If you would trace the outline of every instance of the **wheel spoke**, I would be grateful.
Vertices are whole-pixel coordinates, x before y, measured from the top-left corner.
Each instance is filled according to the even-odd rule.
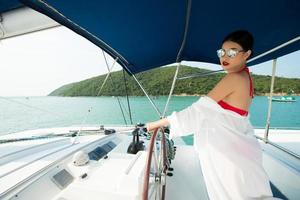
[[[163,164],[164,166],[163,162],[164,158],[163,153],[163,151],[160,151],[159,156],[159,172],[161,173],[163,169]],[[162,143],[161,144],[162,146]]]
[[[150,200],[153,195],[155,191],[156,193],[156,188],[155,190],[156,186],[155,188],[155,183],[149,186],[150,187],[150,191],[148,196],[148,200],[149,198]]]
[[[151,138],[149,145],[147,162],[145,172],[145,176],[143,190],[143,200],[151,200],[155,199],[160,200],[164,200],[165,195],[166,175],[165,177],[166,163],[166,152],[165,137],[163,131],[160,136],[158,134],[158,130],[155,130],[155,131]],[[160,137],[160,141],[158,142],[157,143],[156,137]]]
[[[157,195],[158,189],[157,188],[159,187],[156,187],[155,192],[155,200],[157,199]]]
[[[155,141],[154,146],[154,154],[153,152],[154,159],[156,170],[157,172],[159,168],[159,164],[157,156],[158,156],[157,149],[157,145]]]
[[[158,183],[157,191],[158,195],[158,200],[161,200],[161,185],[162,184]]]

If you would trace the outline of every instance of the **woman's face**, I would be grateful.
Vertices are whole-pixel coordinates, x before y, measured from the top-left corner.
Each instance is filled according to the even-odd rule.
[[[223,43],[222,48],[224,51],[225,49],[225,55],[221,57],[220,58],[220,64],[222,65],[223,69],[229,72],[234,72],[238,71],[246,65],[246,61],[250,55],[251,54],[251,50],[248,50],[246,53],[243,49],[239,44],[231,41],[227,41]],[[229,57],[227,54],[231,49],[237,52],[235,56],[233,57]]]

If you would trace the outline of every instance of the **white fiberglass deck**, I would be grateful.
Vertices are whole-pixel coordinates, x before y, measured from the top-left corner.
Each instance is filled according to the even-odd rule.
[[[199,200],[199,199],[203,200],[208,199],[206,188],[201,169],[199,158],[193,146],[179,145],[178,144],[177,148],[175,160],[173,161],[171,166],[174,168],[173,175],[172,177],[168,177],[167,182],[166,189],[167,187],[166,198],[168,200]]]
[[[49,138],[45,139],[15,142],[0,145],[0,199],[12,199],[37,200],[41,199],[52,200],[102,199],[109,200],[116,200],[120,199],[129,200],[140,199],[143,177],[143,172],[146,161],[146,151],[140,151],[137,155],[127,154],[127,148],[133,138],[127,134],[131,131],[124,130],[116,134],[107,136],[100,132],[93,135],[78,137],[78,143],[72,144],[72,138],[67,137]],[[208,199],[206,188],[198,156],[193,146],[185,145],[181,138],[175,138],[175,144],[177,148],[175,159],[172,162],[171,167],[174,168],[173,176],[167,176],[166,195],[167,200],[185,200]],[[298,160],[282,151],[277,149],[270,144],[266,144],[260,141],[264,154],[264,166],[267,173],[273,186],[273,191],[277,191],[276,196],[285,199],[297,199],[300,194],[300,166]],[[88,164],[80,167],[74,165],[72,161],[72,155],[80,149],[84,149],[88,152],[112,140],[116,145],[106,158],[102,158],[98,161],[90,160]],[[271,140],[277,144],[298,149],[296,144],[300,144],[300,135],[299,131],[277,130],[271,130],[269,135]],[[53,176],[64,169],[68,171],[72,177],[72,181],[65,188],[60,188],[53,180]],[[262,136],[265,130],[256,129],[256,134]],[[69,132],[70,129],[61,129],[58,133]],[[149,142],[144,138],[146,147]],[[39,188],[43,188],[43,193],[42,195]],[[49,129],[45,134],[49,134]]]
[[[92,136],[85,136],[85,138],[81,138],[81,143],[75,144],[73,145],[69,142],[65,145],[58,147],[51,148],[43,151],[39,151],[25,155],[21,158],[15,161],[10,162],[0,166],[1,175],[0,194],[3,194],[16,185],[31,177],[32,175],[50,165],[66,155],[71,153],[93,141],[95,141],[103,136],[98,137]]]
[[[129,200],[138,200],[142,185],[142,180],[144,164],[146,159],[146,152],[142,152],[136,155],[126,154],[113,153],[109,155],[107,159],[98,162],[90,163],[88,169],[77,169],[77,175],[76,180],[54,198],[58,200],[65,199],[72,200],[93,199],[118,200],[116,199]],[[81,175],[87,173],[87,178],[80,178]],[[70,163],[69,168],[73,172],[73,168]],[[134,162],[134,164],[131,169],[131,163]]]

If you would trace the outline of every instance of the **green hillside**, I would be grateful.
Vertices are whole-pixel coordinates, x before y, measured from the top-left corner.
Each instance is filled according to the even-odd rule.
[[[136,74],[137,79],[138,79],[150,95],[168,95],[176,68],[174,65],[169,67],[163,67]],[[203,77],[193,78],[182,80],[177,80],[174,92],[175,95],[187,94],[188,95],[199,95],[208,93],[214,86],[225,74],[223,73]],[[49,94],[51,96],[96,96],[106,76],[105,74],[82,81],[62,86]],[[111,76],[114,82],[114,88],[112,85],[111,79],[108,79],[99,96],[122,96],[126,95],[123,75],[122,71],[112,72]],[[300,79],[294,79],[277,77],[275,81],[274,93],[289,93],[292,89],[296,94],[300,94]],[[256,95],[263,95],[269,92],[270,88],[270,84],[271,76],[253,75]],[[128,95],[133,96],[137,96],[144,95],[142,91],[132,77],[125,73],[128,89]],[[207,72],[207,70],[186,66],[182,66],[179,71],[179,77],[190,73]]]

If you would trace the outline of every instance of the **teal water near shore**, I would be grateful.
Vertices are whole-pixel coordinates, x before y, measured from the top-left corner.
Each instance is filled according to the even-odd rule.
[[[9,97],[0,99],[0,135],[26,130],[42,128],[57,127],[85,124],[97,125],[104,124],[125,124],[116,97]],[[271,122],[271,127],[295,129],[300,129],[300,98],[298,95],[295,103],[285,103],[273,102]],[[130,102],[133,122],[134,124],[139,122],[144,123],[158,119],[158,116],[146,97],[130,97]],[[250,111],[250,119],[254,127],[264,127],[266,122],[268,107],[268,99],[264,96],[258,96],[254,98]],[[199,99],[199,97],[193,96],[174,96],[171,100],[167,114],[169,114],[173,111],[178,111],[190,105]],[[165,96],[158,96],[153,100],[159,109],[163,110],[167,97]],[[126,99],[125,97],[119,97],[123,106],[126,117],[126,122],[130,125]]]

